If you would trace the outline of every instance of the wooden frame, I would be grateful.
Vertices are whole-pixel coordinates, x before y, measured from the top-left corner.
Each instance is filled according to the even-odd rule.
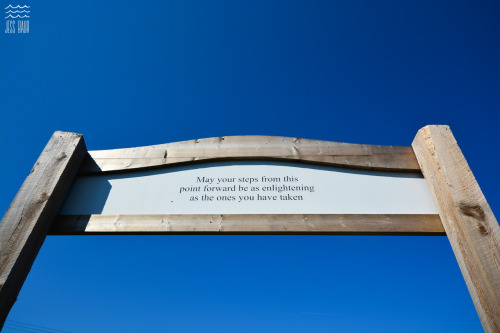
[[[47,234],[135,234],[139,233],[168,234],[376,234],[448,235],[485,331],[500,332],[500,228],[451,133],[447,126],[427,126],[419,131],[411,147],[363,145],[290,138],[253,136],[212,138],[144,147],[87,152],[82,135],[56,131],[0,223],[0,329],[4,322]],[[418,173],[422,171],[440,215],[367,215],[323,214],[187,215],[107,215],[57,216],[62,204],[77,173],[84,174],[115,173],[213,161],[228,160],[290,161],[347,168]]]

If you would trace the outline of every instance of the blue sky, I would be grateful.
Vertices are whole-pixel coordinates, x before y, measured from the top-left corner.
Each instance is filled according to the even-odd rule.
[[[493,211],[498,214],[500,199],[498,192],[498,131],[500,92],[500,5],[494,1],[84,1],[2,1],[2,5],[31,5],[30,34],[0,34],[0,211],[4,213],[54,130],[82,133],[90,150],[130,147],[217,136],[240,135],[276,135],[366,144],[410,145],[418,129],[429,124],[450,125]],[[482,332],[482,328],[446,237],[274,236],[168,236],[50,237],[46,240],[9,317],[12,325],[2,332],[15,332],[15,321],[72,332]]]

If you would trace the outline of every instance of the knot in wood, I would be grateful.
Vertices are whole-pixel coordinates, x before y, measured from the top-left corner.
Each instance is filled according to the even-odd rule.
[[[471,205],[465,202],[461,202],[458,206],[461,212],[467,216],[474,218],[478,220],[483,221],[485,220],[485,214],[483,209],[478,205]]]

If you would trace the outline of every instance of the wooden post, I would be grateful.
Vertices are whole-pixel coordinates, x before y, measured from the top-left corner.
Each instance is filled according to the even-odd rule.
[[[49,230],[63,203],[75,177],[87,153],[86,146],[82,135],[68,132],[55,132],[41,154],[27,178],[20,189],[0,223],[0,329],[2,328],[9,312],[14,303]]]
[[[419,131],[412,144],[414,151],[435,203],[445,230],[462,272],[485,332],[500,332],[500,228],[494,215],[472,173],[449,127],[433,125],[424,127]]]

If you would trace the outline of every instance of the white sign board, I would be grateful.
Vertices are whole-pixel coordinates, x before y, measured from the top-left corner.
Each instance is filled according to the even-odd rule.
[[[61,212],[62,215],[119,214],[139,215],[144,214],[438,214],[423,177],[417,174],[363,171],[289,163],[269,162],[220,162],[127,173],[78,177]]]

